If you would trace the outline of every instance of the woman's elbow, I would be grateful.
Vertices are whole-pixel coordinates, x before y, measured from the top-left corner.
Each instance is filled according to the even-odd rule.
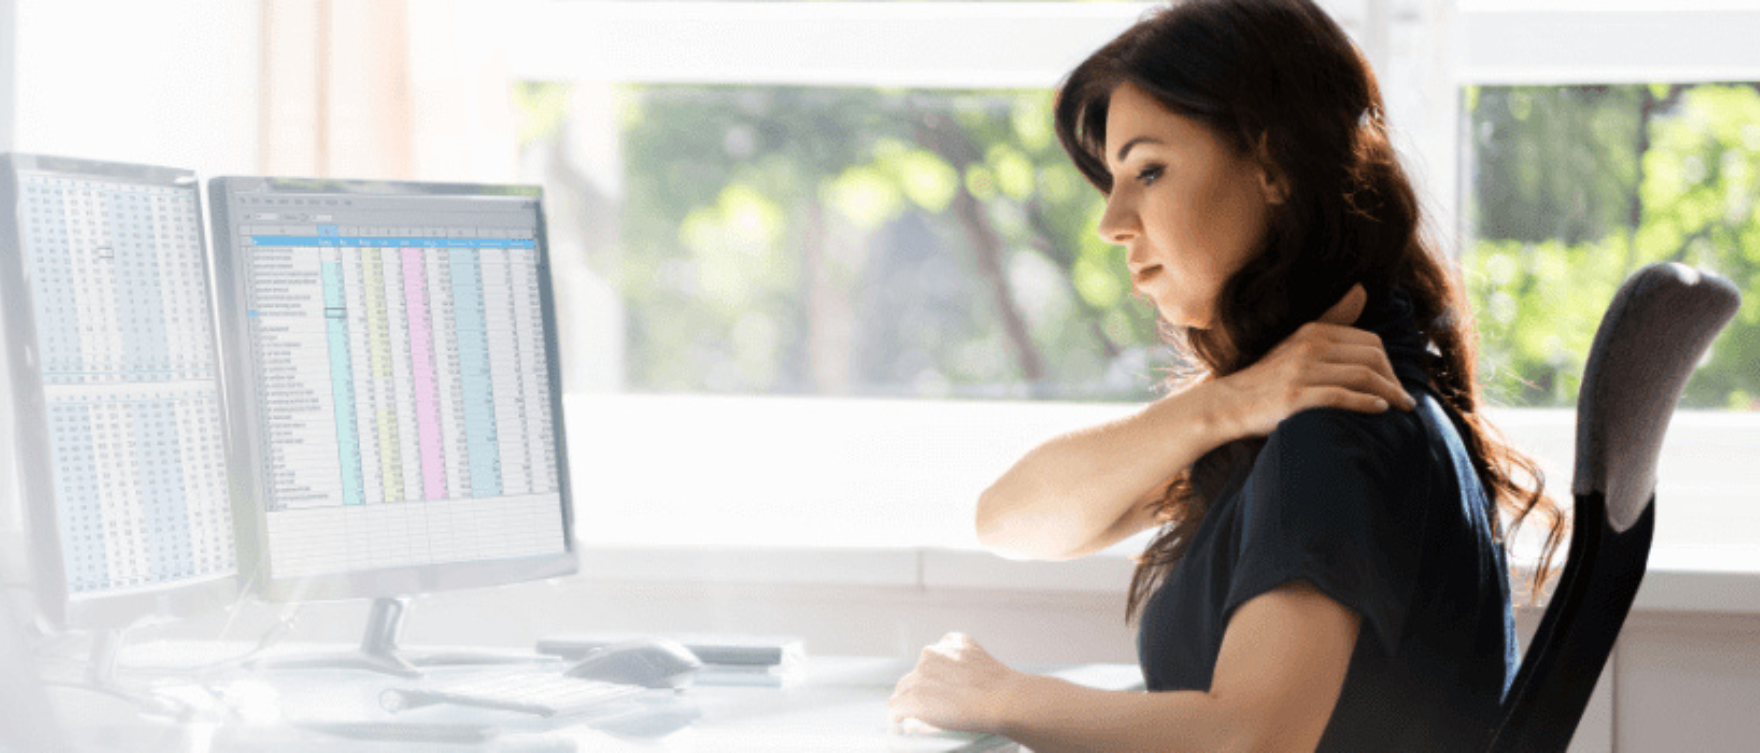
[[[985,548],[1010,557],[1026,559],[1057,559],[1062,550],[1062,544],[1051,535],[1058,526],[1031,523],[1023,519],[1028,516],[1019,499],[1004,497],[993,485],[980,495],[974,522],[975,533],[980,544]]]
[[[996,491],[996,487],[993,485],[980,494],[975,514],[974,527],[977,538],[981,545],[990,549],[997,549],[1006,547],[1008,543],[1005,534],[1003,506]]]
[[[1209,749],[1234,753],[1268,753],[1288,751],[1314,751],[1318,746],[1324,724],[1317,728],[1308,720],[1291,718],[1285,709],[1266,706],[1261,699],[1249,700],[1236,697],[1225,699],[1212,692],[1208,697],[1214,710],[1211,717],[1217,723],[1211,731],[1212,739]]]

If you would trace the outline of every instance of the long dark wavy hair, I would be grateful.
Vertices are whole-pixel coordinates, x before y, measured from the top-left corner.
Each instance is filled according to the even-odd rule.
[[[1253,365],[1304,323],[1318,317],[1355,283],[1362,282],[1373,301],[1400,286],[1413,301],[1415,325],[1431,346],[1424,368],[1429,382],[1460,435],[1489,499],[1511,517],[1508,531],[1493,514],[1493,534],[1506,550],[1512,547],[1516,528],[1536,510],[1548,524],[1544,548],[1529,594],[1536,599],[1553,570],[1552,559],[1569,527],[1565,512],[1545,491],[1544,474],[1535,461],[1511,447],[1484,417],[1475,376],[1477,345],[1473,316],[1451,262],[1423,237],[1419,201],[1390,144],[1378,84],[1366,60],[1338,25],[1310,0],[1187,0],[1152,11],[1073,70],[1060,87],[1055,108],[1056,133],[1077,167],[1104,195],[1113,185],[1104,154],[1109,96],[1124,81],[1136,85],[1169,110],[1206,125],[1285,183],[1287,200],[1273,207],[1264,246],[1222,286],[1212,329],[1163,327],[1164,338],[1192,368],[1175,372],[1168,383],[1175,392]],[[1251,465],[1266,439],[1241,438],[1210,450],[1169,482],[1154,511],[1162,529],[1138,560],[1127,600],[1127,622],[1183,555],[1210,504],[1237,472]]]

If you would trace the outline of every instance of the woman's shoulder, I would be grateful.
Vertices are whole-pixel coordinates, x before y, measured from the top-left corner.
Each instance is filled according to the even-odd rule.
[[[1241,487],[1240,515],[1282,531],[1323,540],[1366,541],[1390,531],[1420,531],[1434,504],[1419,500],[1436,500],[1446,456],[1438,456],[1421,412],[1425,398],[1419,395],[1420,407],[1412,412],[1393,408],[1376,414],[1336,408],[1314,408],[1291,415],[1274,429]]]
[[[1368,451],[1392,459],[1417,459],[1429,455],[1430,438],[1421,413],[1427,396],[1413,393],[1420,401],[1418,408],[1410,411],[1394,408],[1374,413],[1331,407],[1310,408],[1291,415],[1277,425],[1267,439],[1267,449],[1274,447],[1284,453],[1292,452],[1322,456],[1352,455]]]

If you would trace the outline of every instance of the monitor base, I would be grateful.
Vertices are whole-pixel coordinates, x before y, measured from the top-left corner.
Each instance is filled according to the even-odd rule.
[[[354,650],[305,652],[284,656],[267,657],[246,663],[253,669],[355,669],[408,678],[422,677],[422,667],[468,665],[526,664],[556,661],[556,657],[529,652],[452,650],[423,651],[403,649],[397,644],[408,599],[397,597],[380,597],[373,601],[360,648]]]
[[[70,671],[45,670],[42,682],[46,687],[71,689],[110,697],[133,705],[144,714],[182,720],[188,718],[194,712],[188,704],[153,692],[152,688],[138,688],[125,686],[117,679],[116,672],[119,656],[125,641],[123,630],[108,629],[95,632],[89,657],[81,672],[78,665],[63,668]]]

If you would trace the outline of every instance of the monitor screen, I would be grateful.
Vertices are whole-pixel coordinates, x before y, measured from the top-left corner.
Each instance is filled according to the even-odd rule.
[[[533,187],[222,178],[211,183],[222,309],[229,342],[236,342],[240,466],[252,470],[251,496],[262,511],[250,544],[269,596],[287,599],[384,596],[546,577],[574,571],[554,326],[539,190]]]
[[[150,616],[169,616],[228,603],[237,591],[237,565],[227,473],[220,366],[214,333],[197,182],[190,171],[16,154],[6,157],[0,187],[12,209],[0,234],[9,247],[0,262],[22,491],[30,527],[34,582],[47,611],[57,621],[76,627],[116,627]]]

